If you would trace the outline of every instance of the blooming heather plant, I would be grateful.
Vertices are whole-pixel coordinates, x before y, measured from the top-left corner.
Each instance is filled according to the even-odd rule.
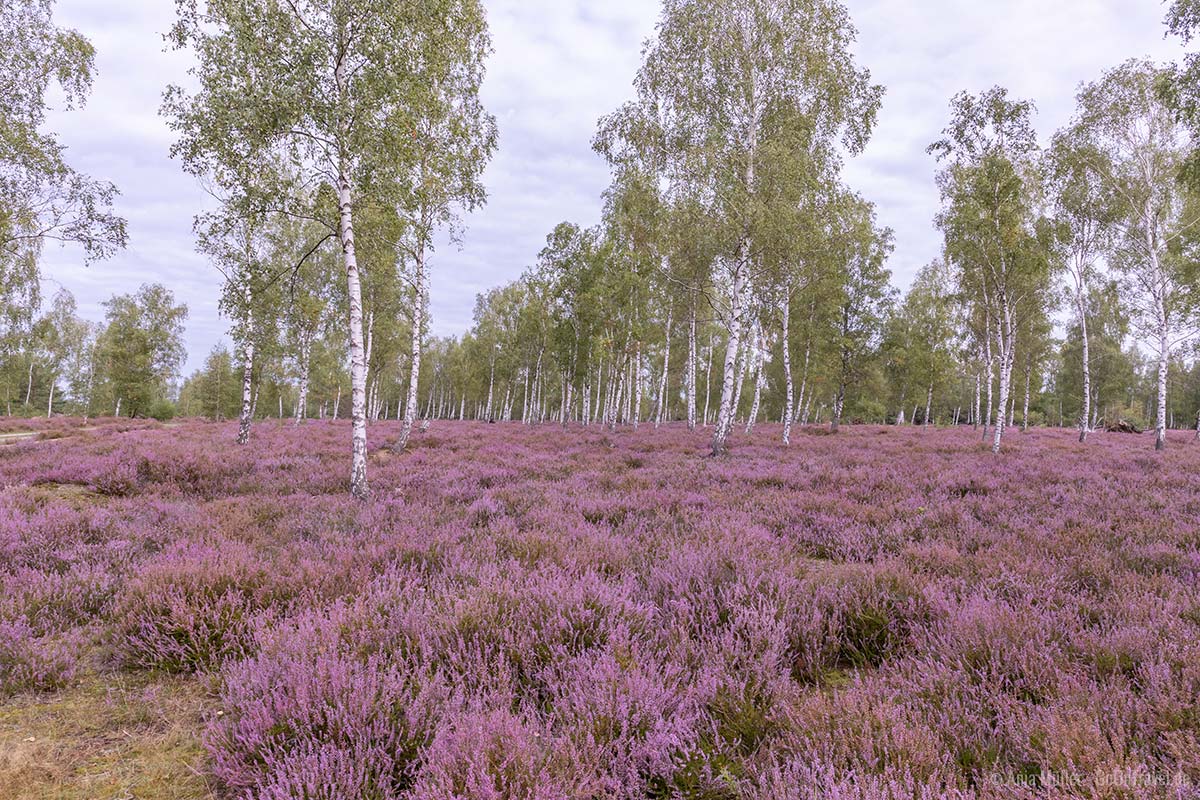
[[[361,504],[344,496],[344,422],[314,421],[301,427],[260,425],[251,447],[232,450],[233,426],[187,423],[169,430],[104,428],[76,438],[11,445],[0,465],[0,691],[52,690],[93,662],[81,657],[103,643],[117,656],[104,669],[210,671],[216,692],[203,735],[214,783],[232,798],[294,798],[825,798],[1190,797],[1200,778],[1200,451],[1184,443],[1152,456],[1136,438],[1097,434],[1081,447],[1070,432],[1038,430],[1015,436],[996,459],[968,431],[850,426],[836,436],[796,436],[786,449],[768,425],[737,441],[728,457],[708,458],[706,435],[671,426],[634,432],[437,422],[402,455],[374,454],[373,500]],[[397,431],[390,422],[371,428],[378,444]]]
[[[246,546],[237,542],[221,541],[213,543],[180,543],[146,561],[128,580],[117,597],[114,613],[114,646],[118,659],[127,666],[157,668],[175,672],[202,670],[229,658],[248,655],[254,627],[267,612],[279,611],[297,589]]]
[[[80,644],[75,637],[70,636],[59,638],[48,636],[38,636],[34,628],[25,621],[0,621],[0,697],[26,690],[50,690],[66,685],[75,674],[76,660],[73,654]]]

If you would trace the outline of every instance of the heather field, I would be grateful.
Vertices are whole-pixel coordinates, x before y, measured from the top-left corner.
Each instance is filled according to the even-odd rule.
[[[472,799],[651,798],[1195,797],[1200,775],[1200,446],[1181,433],[1158,455],[1147,437],[1098,433],[1083,447],[1069,430],[1012,433],[998,458],[971,431],[849,426],[836,436],[802,429],[785,448],[771,425],[735,437],[728,457],[706,458],[707,435],[677,426],[615,430],[435,422],[402,456],[375,449],[397,431],[387,423],[372,427],[372,500],[365,505],[347,496],[347,423],[259,424],[250,447],[234,447],[234,424],[183,423],[173,428],[71,423],[38,427],[42,437],[5,444],[0,455],[0,795],[6,798]]]

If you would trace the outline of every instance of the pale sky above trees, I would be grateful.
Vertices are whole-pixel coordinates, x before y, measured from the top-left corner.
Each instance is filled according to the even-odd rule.
[[[1163,5],[1153,0],[1003,0],[997,4],[939,0],[846,0],[859,33],[858,60],[887,89],[877,127],[863,155],[848,162],[845,180],[878,205],[879,223],[894,228],[897,246],[889,265],[899,286],[906,287],[921,266],[940,254],[942,241],[932,222],[939,205],[933,158],[924,152],[947,122],[949,98],[962,89],[976,93],[998,83],[1038,105],[1037,128],[1043,139],[1070,119],[1076,86],[1131,56],[1176,61],[1182,52],[1177,40],[1164,40]],[[569,219],[592,225],[599,217],[602,192],[609,182],[608,167],[589,147],[598,119],[632,97],[631,79],[639,65],[642,42],[651,34],[660,9],[656,0],[486,0],[494,47],[482,100],[500,124],[500,146],[483,179],[490,196],[485,208],[469,217],[461,247],[441,245],[432,258],[432,333],[443,336],[467,329],[476,293],[514,278],[533,261],[555,223]],[[212,202],[167,154],[174,137],[157,113],[165,84],[185,81],[189,55],[166,50],[162,36],[175,17],[172,0],[57,0],[55,23],[81,30],[97,48],[97,76],[91,99],[82,111],[50,115],[49,128],[59,133],[72,166],[98,179],[111,180],[123,191],[116,208],[129,222],[129,247],[110,260],[84,268],[81,253],[48,246],[43,271],[51,294],[57,282],[76,294],[82,315],[100,320],[103,300],[150,280],[165,282],[190,307],[185,373],[199,366],[228,326],[217,314],[221,276],[195,249],[191,225],[194,214]]]

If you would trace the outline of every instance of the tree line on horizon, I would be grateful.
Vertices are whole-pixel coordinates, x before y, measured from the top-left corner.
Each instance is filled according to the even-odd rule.
[[[1076,425],[1082,442],[1095,427],[1120,420],[1155,429],[1159,449],[1169,428],[1200,427],[1197,270],[1200,235],[1200,63],[1191,55],[1179,66],[1127,60],[1080,87],[1072,120],[1044,142],[1035,134],[1033,102],[996,87],[951,98],[944,131],[927,149],[936,158],[943,251],[901,295],[891,284],[892,232],[878,223],[872,202],[842,179],[843,164],[867,146],[885,92],[851,54],[855,26],[838,0],[665,0],[627,103],[600,120],[592,143],[613,173],[597,226],[561,222],[521,278],[478,296],[472,328],[460,337],[429,337],[429,260],[438,238],[459,233],[462,216],[487,201],[481,175],[497,144],[496,124],[478,97],[491,42],[479,0],[359,0],[263,2],[180,0],[169,42],[195,55],[195,88],[168,87],[161,110],[178,137],[172,153],[220,202],[195,220],[196,245],[220,271],[233,348],[215,347],[202,368],[180,384],[182,308],[159,286],[109,302],[106,332],[88,330],[63,292],[42,312],[38,256],[48,240],[77,243],[89,261],[108,257],[126,244],[125,222],[112,210],[117,188],[74,171],[43,124],[52,83],[72,106],[87,99],[95,55],[85,36],[54,26],[52,0],[19,0],[0,11],[0,83],[6,90],[0,140],[0,283],[5,312],[0,369],[8,411],[165,412],[240,418],[238,442],[246,443],[254,418],[352,418],[351,491],[367,496],[367,422],[402,419],[398,451],[422,418],[622,425],[676,421],[711,430],[711,451],[723,453],[736,427],[776,420],[787,443],[794,424],[859,422],[974,425],[997,453],[1013,425]],[[139,348],[153,365],[140,392],[113,372],[117,352]],[[1175,0],[1165,22],[1186,43],[1200,22],[1200,0]]]

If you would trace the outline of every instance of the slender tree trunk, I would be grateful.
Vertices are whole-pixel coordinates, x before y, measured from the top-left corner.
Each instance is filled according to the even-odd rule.
[[[655,427],[661,425],[666,419],[667,392],[669,383],[669,372],[671,341],[671,333],[673,318],[673,302],[669,306],[665,334],[665,341],[662,372],[658,390],[658,400],[655,415]]]
[[[1089,432],[1091,389],[1089,342],[1089,334],[1084,301],[1081,297],[1078,301],[1078,314],[1081,332],[1082,360],[1083,399],[1082,410],[1079,421],[1079,442],[1085,443]]]
[[[1001,339],[999,400],[997,410],[996,424],[993,433],[992,453],[999,453],[1006,420],[1011,384],[1011,375],[1013,356],[1014,334],[1012,328],[1011,312],[1007,305],[1002,305],[1001,312],[1004,320],[997,322],[1001,324],[1000,335]]]
[[[928,387],[924,417],[923,424],[928,427],[931,423],[932,401],[933,387],[933,383],[931,382]]]
[[[705,374],[706,380],[705,387],[706,393],[705,393],[704,416],[703,423],[706,428],[709,423],[710,413],[711,381],[712,363],[714,352],[714,340],[713,335],[710,331],[710,338],[708,350],[706,358],[706,369]]]
[[[590,426],[591,422],[591,409],[592,405],[591,388],[590,378],[584,381],[582,388],[582,405],[581,414],[583,425]]]
[[[1025,385],[1022,420],[1022,431],[1027,431],[1029,423],[1029,410],[1031,391],[1031,365],[1027,364],[1025,371]]]
[[[24,404],[27,408],[31,403],[32,384],[34,365],[34,360],[31,356],[29,364],[27,383],[27,387]]]
[[[628,416],[632,423],[635,430],[637,429],[640,421],[641,402],[643,394],[642,379],[642,362],[641,345],[640,340],[636,345],[634,358],[630,367],[631,371],[630,382],[632,393],[628,403]]]
[[[530,421],[530,414],[532,406],[530,392],[531,370],[527,367],[522,367],[523,380],[522,397],[522,422],[527,425]]]
[[[720,400],[711,448],[714,456],[726,451],[726,441],[733,424],[736,411],[736,399],[740,393],[737,383],[741,345],[741,311],[742,294],[744,290],[742,277],[739,270],[734,282],[733,301],[731,308],[731,319],[723,365],[723,375]]]
[[[781,340],[782,360],[785,379],[785,402],[782,420],[783,424],[783,431],[782,440],[785,445],[790,444],[790,437],[794,411],[794,391],[790,351],[790,329],[789,325],[791,292],[789,287],[785,287],[784,298],[782,304],[782,333]]]
[[[845,391],[845,380],[840,380],[837,391],[833,399],[832,415],[830,429],[832,433],[837,433],[840,427],[844,405]]]
[[[610,383],[609,400],[609,415],[608,424],[610,429],[614,430],[620,421],[624,400],[624,393],[626,386],[627,365],[621,369],[619,375],[614,362]]]
[[[539,350],[535,365],[534,379],[533,383],[534,387],[534,405],[532,412],[535,416],[535,421],[540,423],[545,415],[541,410],[544,403],[544,392],[542,366],[544,351],[545,347],[543,343]]]
[[[348,174],[343,166],[338,182],[339,230],[348,287],[352,430],[352,457],[350,481],[351,492],[356,498],[366,499],[370,493],[367,472],[367,426],[365,402],[366,398],[367,365],[363,337],[363,311],[361,285],[356,256],[352,212],[351,188]]]
[[[844,345],[841,353],[838,386],[833,401],[832,417],[830,430],[833,434],[838,432],[843,414],[847,377],[849,371],[850,353]],[[843,308],[843,336],[846,336],[846,310]]]
[[[1159,300],[1159,328],[1157,386],[1157,410],[1155,450],[1164,450],[1166,443],[1167,387],[1170,347],[1169,334],[1162,302]]]
[[[731,425],[736,423],[740,409],[740,400],[744,389],[746,373],[749,365],[750,354],[753,346],[747,339],[751,332],[743,330],[741,336],[741,344],[737,364],[736,387],[732,404]]]
[[[689,319],[688,348],[688,361],[686,371],[687,393],[687,418],[688,430],[695,430],[697,422],[697,335],[697,308],[696,293],[693,289],[691,296]]]
[[[236,443],[243,446],[249,442],[252,417],[252,388],[254,353],[253,332],[253,322],[251,321],[248,326],[250,330],[243,348],[242,399],[238,433]]]
[[[974,429],[978,428],[981,412],[981,376],[980,371],[977,367],[975,374],[975,383],[974,402],[972,418],[971,422]]]
[[[811,350],[811,338],[806,343],[798,403],[798,410],[807,409],[811,407],[812,393],[808,385]],[[801,419],[801,424],[807,424],[808,420],[807,414]]]
[[[812,338],[812,328],[816,305],[814,300],[809,306],[810,311],[806,328],[805,343],[805,351],[802,372],[802,377],[797,408],[797,412],[800,416],[801,425],[807,425],[812,398],[812,392],[808,386]]]
[[[986,355],[985,363],[986,367],[986,412],[983,418],[983,439],[986,441],[989,425],[991,425],[993,420],[993,385],[994,381],[993,366],[993,356],[992,352],[990,326],[986,339],[986,345],[985,349]]]
[[[47,418],[52,417],[52,413],[55,387],[55,381],[52,375],[49,390],[49,398],[47,406]]]
[[[605,399],[604,394],[606,387],[606,380],[603,361],[602,359],[596,370],[595,377],[595,388],[594,397],[591,403],[591,413],[590,424],[597,424],[606,419],[607,408],[605,404]]]
[[[422,354],[423,333],[425,326],[424,313],[427,291],[425,265],[425,247],[418,242],[414,264],[414,279],[415,291],[412,315],[410,349],[410,370],[405,410],[398,439],[392,447],[396,453],[405,449],[415,423]]]
[[[310,343],[308,334],[304,334],[301,342],[300,353],[301,362],[300,367],[298,398],[295,413],[295,424],[299,424],[307,417],[307,408],[309,384],[310,362]]]
[[[495,362],[495,356],[493,352],[490,362],[489,380],[489,384],[486,405],[485,415],[489,423],[494,422],[493,413],[494,382]]]
[[[762,368],[764,359],[763,354],[764,345],[763,341],[764,333],[759,326],[754,341],[755,350],[752,356],[755,362],[754,371],[754,393],[746,427],[746,434],[752,433],[759,412],[761,400],[761,393],[763,382]]]

